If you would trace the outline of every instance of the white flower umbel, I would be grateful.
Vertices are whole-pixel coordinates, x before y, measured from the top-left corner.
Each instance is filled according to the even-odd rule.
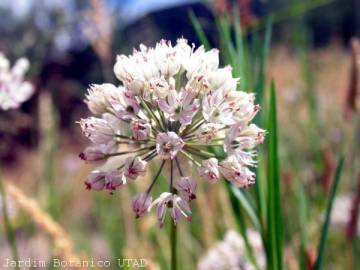
[[[92,141],[93,145],[84,150],[79,156],[88,162],[111,159],[115,160],[117,156],[127,156],[113,168],[103,168],[93,171],[86,182],[87,188],[97,190],[107,189],[111,192],[145,174],[149,162],[156,159],[161,163],[154,178],[149,184],[148,189],[133,199],[133,208],[138,218],[143,216],[156,206],[160,225],[164,223],[165,213],[168,211],[176,224],[183,215],[186,219],[191,220],[190,202],[196,198],[197,181],[181,168],[179,157],[187,159],[197,168],[200,178],[213,184],[221,179],[221,175],[238,187],[247,187],[255,182],[255,175],[249,168],[256,165],[254,148],[264,140],[265,131],[250,122],[261,108],[254,103],[255,95],[237,90],[238,78],[233,78],[231,67],[219,68],[219,52],[215,49],[206,52],[203,46],[196,49],[182,38],[174,46],[169,42],[162,40],[153,48],[142,45],[129,56],[119,55],[114,68],[115,75],[123,83],[118,86],[110,84],[91,85],[85,101],[94,116],[81,120],[80,124],[84,134]],[[152,203],[151,193],[166,163],[170,164],[170,173],[169,190],[165,191]],[[219,151],[209,152],[210,147],[218,148]],[[180,177],[173,176],[176,167]]]
[[[247,252],[245,243],[242,236],[233,230],[227,231],[223,240],[218,242],[205,253],[200,259],[197,266],[197,270],[251,270],[260,269],[262,270],[266,268],[266,259],[265,252],[262,245],[261,236],[258,232],[250,229],[246,231],[249,246],[251,246],[258,265],[258,268],[253,264]]]
[[[10,64],[8,59],[0,52],[0,108],[4,110],[15,109],[19,107],[20,105],[31,97],[34,91],[32,84],[27,81],[24,81],[24,76],[27,71],[29,67],[29,63],[27,59],[23,58],[18,59],[15,63],[11,69]]]

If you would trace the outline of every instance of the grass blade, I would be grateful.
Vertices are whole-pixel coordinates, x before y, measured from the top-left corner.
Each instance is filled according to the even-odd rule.
[[[207,50],[211,49],[211,47],[208,39],[207,38],[205,33],[199,21],[193,11],[194,10],[190,10],[189,13],[189,17],[190,19],[197,36],[200,41],[205,48]]]
[[[302,183],[299,183],[298,192],[299,190],[298,199],[298,205],[299,219],[300,241],[299,265],[299,269],[304,270],[308,269],[307,268],[307,258],[306,254],[307,240],[307,232],[306,227],[307,229],[308,215],[308,200],[305,188]]]
[[[247,235],[247,227],[243,213],[244,209],[246,211],[257,230],[260,225],[255,212],[254,207],[247,197],[245,195],[244,191],[233,186],[233,185],[226,181],[225,183],[232,207],[237,225],[240,232],[244,240],[247,253],[251,261],[256,268],[259,269],[254,253],[253,249],[249,242]]]
[[[269,269],[276,270],[282,270],[283,250],[282,237],[283,233],[282,226],[282,219],[280,201],[280,183],[279,170],[278,153],[277,130],[277,119],[276,100],[275,85],[272,81],[271,87],[268,126],[268,132],[269,134],[267,139],[268,143],[268,192],[267,231],[268,234],[267,239],[267,245],[268,265]]]
[[[260,104],[262,104],[264,88],[265,88],[265,70],[268,56],[271,43],[272,30],[273,20],[271,16],[270,16],[267,22],[263,45],[259,66],[259,72],[258,79],[256,87],[257,101]]]
[[[335,174],[333,184],[331,190],[329,199],[326,210],[326,215],[321,234],[320,242],[319,242],[317,259],[315,263],[314,270],[318,270],[322,269],[323,264],[323,260],[325,248],[325,244],[328,233],[330,223],[332,207],[333,205],[334,199],[336,195],[342,170],[344,161],[344,158],[341,158],[338,163]]]
[[[217,30],[219,34],[220,46],[220,50],[223,56],[224,62],[227,64],[231,65],[233,69],[234,75],[239,69],[237,65],[238,63],[236,54],[233,42],[231,38],[231,29],[228,16],[224,15],[219,17],[215,20],[216,24]]]
[[[243,208],[249,217],[252,223],[257,230],[261,229],[260,228],[260,222],[257,216],[255,208],[245,195],[243,190],[241,190],[235,187],[228,183],[226,183],[230,196],[230,198],[235,198],[240,204]]]
[[[277,24],[285,21],[291,19],[299,17],[315,9],[329,4],[335,2],[335,0],[313,0],[309,1],[298,1],[300,2],[290,4],[289,6],[277,11],[271,12],[271,15],[265,17],[260,19],[258,23],[253,27],[253,29],[258,30],[260,30],[266,27],[269,16],[273,16],[274,18],[274,23]]]
[[[234,76],[236,77],[240,77],[241,82],[239,86],[242,91],[248,91],[249,85],[249,80],[248,71],[249,73],[248,65],[246,57],[246,41],[244,36],[243,38],[242,31],[240,21],[239,7],[238,9],[236,5],[234,8],[233,15],[233,21],[235,36],[236,58],[236,62],[238,62],[237,66],[238,70],[234,70]]]
[[[263,106],[263,96],[265,85],[265,68],[271,41],[272,29],[272,22],[271,18],[268,22],[267,28],[265,34],[264,41],[264,45],[262,49],[259,70],[256,87],[257,99],[257,103]],[[264,225],[267,214],[266,203],[266,197],[265,186],[261,179],[260,171],[261,169],[261,163],[260,163],[256,170],[257,181],[255,185],[259,211],[260,219],[262,222],[260,223]],[[261,121],[261,117],[262,113],[260,112],[255,118],[255,124],[259,125]]]

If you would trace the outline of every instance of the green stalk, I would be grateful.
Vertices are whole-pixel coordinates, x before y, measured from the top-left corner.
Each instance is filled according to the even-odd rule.
[[[185,145],[185,150],[193,154],[197,155],[201,157],[209,158],[212,157],[216,157],[216,155],[207,151],[198,149],[199,148],[190,147],[192,146]]]
[[[267,139],[268,145],[268,183],[269,181],[267,201],[268,206],[267,215],[267,242],[266,249],[268,261],[268,270],[279,270],[283,269],[283,223],[281,210],[280,185],[278,150],[277,125],[276,95],[274,82],[272,80],[270,95],[269,117],[268,122],[268,130],[269,134]]]
[[[293,3],[289,5],[289,6],[279,10],[271,12],[270,15],[264,17],[260,19],[258,23],[249,30],[254,30],[258,31],[266,27],[268,18],[271,16],[274,18],[274,24],[276,24],[295,18],[302,16],[310,11],[315,9],[329,4],[335,2],[335,0],[310,0],[306,1],[300,1],[297,3]],[[244,31],[244,36],[249,32]]]
[[[173,222],[171,222],[170,242],[171,246],[171,268],[172,270],[176,270],[177,268],[177,235],[176,224]],[[170,192],[173,194],[177,193],[173,185],[174,176],[173,173],[173,160],[171,160],[170,171]]]
[[[150,121],[151,117],[152,116],[161,130],[164,131],[166,130],[162,123],[155,114],[149,107],[146,101],[142,98],[140,98],[140,103],[144,109],[147,113]]]
[[[226,180],[225,183],[226,189],[229,195],[236,222],[239,230],[244,240],[245,244],[246,251],[249,258],[257,270],[259,270],[259,267],[255,257],[253,249],[249,241],[247,233],[247,226],[245,217],[243,213],[245,209],[256,229],[258,229],[260,225],[254,210],[254,207],[249,205],[251,204],[244,194],[244,191],[240,189],[235,187]]]
[[[319,242],[317,259],[315,263],[314,270],[321,270],[323,265],[323,260],[325,248],[325,244],[328,233],[330,222],[333,203],[334,200],[336,195],[342,170],[344,161],[344,158],[341,158],[338,163],[336,170],[332,187],[326,211],[326,215],[321,234],[320,242]]]
[[[208,50],[212,47],[211,46],[209,41],[207,38],[204,30],[198,19],[194,13],[193,10],[190,10],[189,13],[189,17],[190,19],[197,36],[200,41],[204,46],[205,49]]]
[[[308,220],[308,200],[307,196],[306,191],[303,184],[302,183],[298,183],[298,206],[299,218],[300,240],[299,265],[299,269],[302,270],[306,270],[307,268],[306,248],[307,246],[308,240],[307,229],[306,231]]]
[[[170,243],[171,241],[171,270],[177,270],[177,232],[176,228],[177,226],[173,223],[175,222],[171,222]]]
[[[109,154],[107,154],[107,157],[110,157],[123,155],[127,154],[136,153],[143,151],[147,150],[146,151],[147,154],[148,150],[154,149],[156,147],[153,145],[151,146],[149,146],[133,150],[118,152],[113,153]]]
[[[6,193],[4,189],[2,176],[1,175],[1,170],[0,173],[0,192],[2,208],[2,211],[4,223],[4,227],[7,239],[8,242],[10,247],[13,259],[13,260],[17,262],[19,258],[17,250],[16,239],[14,230],[10,219],[8,213],[7,208],[6,197]],[[15,269],[20,269],[18,265],[19,264],[16,264]]]
[[[165,161],[167,160],[163,160],[160,166],[160,167],[157,172],[154,178],[154,179],[151,184],[148,188],[146,192],[148,194],[149,194],[156,182],[160,175],[165,164]]]
[[[183,150],[180,150],[181,153],[191,161],[198,167],[202,166],[201,165],[198,161],[196,161],[190,154]]]

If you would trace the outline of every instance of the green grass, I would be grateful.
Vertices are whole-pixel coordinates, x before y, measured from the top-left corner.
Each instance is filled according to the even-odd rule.
[[[267,140],[267,149],[268,153],[267,170],[268,187],[267,202],[267,238],[266,245],[268,264],[268,270],[279,270],[283,269],[283,230],[282,225],[283,223],[281,210],[280,185],[278,149],[277,113],[276,102],[276,96],[275,83],[272,81],[271,86],[270,95],[269,112],[267,128],[268,133]]]
[[[327,205],[325,219],[321,233],[320,241],[318,246],[317,257],[314,268],[314,270],[319,270],[323,269],[323,263],[325,251],[326,244],[326,240],[328,236],[331,214],[333,206],[333,204],[339,185],[342,170],[344,162],[344,158],[341,158],[338,163],[335,174],[330,194]]]

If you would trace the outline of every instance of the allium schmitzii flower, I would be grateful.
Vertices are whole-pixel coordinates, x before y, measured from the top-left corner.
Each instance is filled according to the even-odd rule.
[[[184,142],[175,132],[169,131],[170,132],[159,133],[156,138],[156,150],[158,154],[161,159],[174,159],[179,151],[183,148],[184,144]]]
[[[105,176],[105,186],[107,190],[110,190],[111,195],[112,193],[112,191],[125,184],[126,184],[126,178],[124,174],[124,172],[117,170],[112,170],[114,171],[109,171]]]
[[[167,210],[169,210],[171,216],[176,225],[181,217],[182,216],[191,220],[191,212],[190,208],[188,204],[184,199],[177,195],[169,192],[164,192],[151,204],[149,210],[153,207],[157,207],[157,215],[159,222],[161,228],[164,224],[165,218]]]
[[[139,141],[148,139],[150,134],[151,126],[149,123],[143,120],[139,119],[133,119],[130,124],[130,128],[134,139]]]
[[[132,202],[133,210],[135,213],[137,218],[144,216],[147,213],[152,201],[152,200],[148,193],[140,193],[135,196],[134,197]]]
[[[230,230],[225,233],[224,239],[214,244],[200,259],[197,266],[196,270],[252,270],[257,269],[261,270],[266,269],[266,254],[263,247],[261,236],[258,232],[250,229],[246,231],[248,242],[245,243],[243,236],[234,230]],[[252,262],[247,251],[247,245],[250,245],[256,258],[258,267],[255,267]]]
[[[87,161],[95,161],[104,160],[111,151],[111,149],[108,145],[100,144],[98,145],[90,146],[84,149],[84,151],[79,154],[79,156],[82,160]]]
[[[31,97],[34,91],[32,84],[27,81],[24,81],[24,76],[29,68],[29,62],[26,58],[21,58],[16,61],[12,68],[10,68],[10,64],[8,59],[0,52],[0,109],[5,110],[18,108],[20,105]]]
[[[238,78],[233,78],[230,65],[219,69],[219,51],[215,49],[206,51],[203,46],[196,49],[182,38],[173,46],[170,42],[162,40],[153,48],[142,45],[129,56],[119,54],[114,69],[115,76],[122,82],[119,86],[109,84],[91,85],[85,102],[94,116],[81,120],[80,124],[84,134],[92,141],[93,146],[84,150],[80,157],[88,161],[109,160],[121,155],[126,156],[112,167],[102,168],[91,173],[85,185],[90,189],[113,191],[137,179],[146,173],[150,161],[159,166],[146,191],[135,196],[133,200],[133,209],[137,217],[142,217],[155,207],[160,225],[164,224],[165,215],[169,212],[176,225],[182,215],[190,221],[191,217],[190,202],[196,198],[197,177],[211,183],[221,180],[221,175],[238,187],[247,187],[255,183],[255,174],[248,168],[255,166],[256,146],[264,141],[265,131],[250,122],[261,108],[254,103],[255,95],[237,90]],[[165,167],[170,169],[169,188],[153,201],[151,194]],[[198,171],[198,175],[189,175],[188,171],[183,170],[180,158],[188,160]],[[209,152],[209,146],[223,151]],[[178,176],[174,174],[174,170],[179,172]]]
[[[98,170],[94,170],[89,174],[87,179],[85,182],[86,188],[90,190],[91,189],[96,190],[100,190],[104,189],[105,185],[106,185],[105,180],[106,173],[102,171]]]
[[[196,195],[197,185],[192,179],[191,177],[181,177],[180,180],[177,181],[176,186],[177,191],[180,193],[182,198],[189,202],[195,199],[196,199]]]
[[[140,157],[128,157],[125,161],[124,171],[124,175],[125,175],[127,179],[134,180],[140,175],[144,175],[146,172],[146,164],[147,162],[142,160]]]
[[[215,158],[212,158],[202,161],[202,163],[199,169],[199,175],[205,180],[211,183],[215,183],[216,182],[220,179],[220,175],[218,165],[218,160]]]

